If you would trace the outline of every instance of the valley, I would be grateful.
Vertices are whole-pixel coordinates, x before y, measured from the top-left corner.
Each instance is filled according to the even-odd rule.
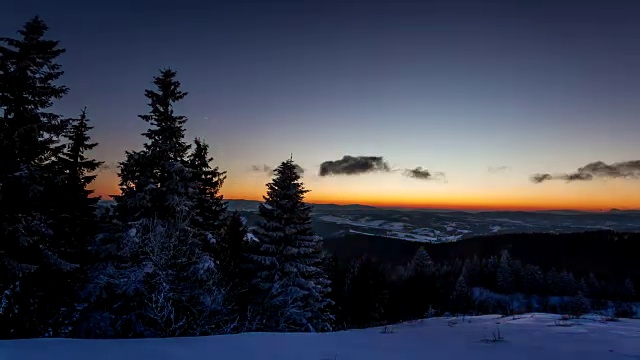
[[[600,230],[613,230],[623,232],[640,232],[640,212],[615,210],[597,213],[568,210],[564,211],[496,211],[474,212],[443,210],[421,210],[389,209],[358,205],[334,205],[316,204],[312,216],[312,221],[317,234],[325,238],[342,237],[347,234],[371,235],[417,242],[434,243],[452,242],[476,236],[515,233],[565,233]],[[229,210],[239,210],[251,226],[257,219],[258,201],[229,200]]]

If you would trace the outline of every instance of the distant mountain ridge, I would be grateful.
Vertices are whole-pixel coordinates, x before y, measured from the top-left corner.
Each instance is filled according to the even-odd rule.
[[[309,203],[317,211],[352,210],[378,210],[383,211],[387,210],[404,211],[434,212],[437,213],[457,213],[461,214],[468,213],[478,213],[499,215],[507,213],[511,214],[518,213],[524,214],[531,213],[545,213],[559,215],[565,215],[608,214],[612,213],[623,214],[640,214],[640,209],[621,209],[613,208],[607,211],[588,211],[569,209],[531,210],[476,210],[454,209],[411,208],[380,206],[380,207],[368,205],[356,204],[327,204]],[[259,205],[262,201],[257,200],[235,199],[227,199],[229,211],[257,211]],[[115,200],[103,199],[98,204],[105,205],[115,204]]]
[[[335,204],[322,204],[308,203],[317,211],[324,211],[347,210],[375,210],[379,209],[373,206],[354,204],[347,204],[343,205]],[[256,200],[234,199],[227,199],[228,205],[228,210],[233,211],[237,210],[240,211],[257,211],[258,207],[261,202]]]

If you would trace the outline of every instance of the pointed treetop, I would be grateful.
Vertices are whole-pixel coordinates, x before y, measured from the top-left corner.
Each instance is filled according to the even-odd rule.
[[[290,179],[291,182],[298,182],[300,179],[303,172],[302,168],[297,164],[290,158],[279,165],[273,172],[276,178],[283,178]]]
[[[49,28],[43,20],[37,15],[36,15],[24,24],[23,28],[17,31],[18,33],[28,39],[30,38],[37,39],[42,37]]]
[[[183,99],[188,93],[180,90],[181,82],[175,79],[177,74],[176,71],[169,68],[165,68],[160,70],[160,75],[154,77],[153,84],[157,86],[159,95],[163,95],[164,97],[158,99],[160,103],[169,105],[171,102],[175,102]],[[147,93],[154,93],[151,91],[147,90]]]
[[[30,88],[36,88],[30,100],[37,104],[38,108],[43,109],[50,107],[53,99],[59,99],[69,91],[67,87],[54,85],[55,81],[59,79],[64,73],[61,65],[55,62],[56,58],[65,52],[65,49],[59,47],[59,41],[42,39],[49,28],[41,18],[36,16],[24,24],[22,29],[16,32],[23,37],[19,39],[4,37],[0,37],[0,54],[11,66],[12,70],[2,75],[18,76],[18,80],[5,80],[10,83],[32,79],[21,86],[16,87],[18,91],[26,91]],[[2,43],[8,45],[8,47],[3,46]]]
[[[66,150],[63,155],[64,162],[69,162],[69,166],[68,170],[70,175],[82,180],[84,185],[87,185],[95,179],[96,175],[87,175],[99,169],[103,162],[87,158],[86,152],[96,147],[98,143],[92,141],[88,133],[93,127],[89,125],[89,119],[87,115],[86,107],[82,109],[79,117],[66,120],[71,124],[64,135],[68,142],[66,145]]]
[[[156,90],[145,90],[145,95],[150,101],[149,105],[152,109],[152,114],[165,113],[173,114],[173,104],[183,99],[188,93],[181,90],[181,83],[175,79],[177,74],[174,70],[168,68],[160,70],[160,75],[154,76],[153,83],[156,87]],[[142,119],[146,121],[151,122],[150,118],[141,116]]]
[[[433,271],[433,262],[430,257],[427,251],[421,246],[416,252],[409,264],[409,269],[413,275],[425,275]]]
[[[188,94],[180,89],[181,83],[175,79],[176,72],[170,69],[162,69],[159,75],[155,76],[153,82],[156,88],[152,90],[145,90],[145,95],[149,100],[150,113],[138,116],[143,120],[152,126],[142,135],[148,138],[150,142],[144,145],[146,150],[159,156],[164,160],[179,161],[185,158],[190,147],[190,145],[184,142],[185,130],[184,126],[187,121],[185,116],[174,114],[174,104],[183,99]]]
[[[282,162],[278,167],[273,170],[274,177],[271,182],[267,184],[267,194],[263,197],[265,201],[269,206],[273,206],[277,203],[288,203],[287,207],[291,206],[290,211],[300,206],[306,208],[309,206],[303,203],[305,194],[309,192],[304,186],[301,181],[300,170],[300,166],[295,163],[291,158]]]

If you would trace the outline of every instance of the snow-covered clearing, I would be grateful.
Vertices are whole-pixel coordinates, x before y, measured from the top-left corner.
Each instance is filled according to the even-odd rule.
[[[371,220],[368,216],[359,220],[337,216],[329,215],[324,215],[319,218],[327,222],[367,229],[375,230],[375,232],[362,232],[349,229],[350,233],[375,236],[382,236],[390,238],[412,241],[433,243],[457,241],[461,239],[464,234],[472,232],[469,230],[459,229],[447,226],[446,231],[453,234],[444,233],[440,230],[428,228],[415,228],[413,225],[401,222],[386,222],[382,220]]]
[[[106,359],[129,360],[151,359],[158,360],[191,359],[226,359],[337,360],[355,359],[372,360],[407,359],[457,359],[500,360],[527,359],[561,360],[574,359],[586,360],[627,359],[640,359],[640,320],[621,319],[617,322],[600,322],[598,316],[558,323],[559,316],[546,314],[527,314],[516,318],[491,315],[466,318],[464,322],[459,318],[435,318],[392,326],[392,333],[381,333],[382,327],[322,334],[296,333],[253,333],[208,337],[129,340],[93,340],[43,339],[8,341],[0,341],[0,359],[23,360],[83,360],[87,359],[96,360]],[[497,333],[498,328],[503,339],[493,342],[493,333]]]
[[[534,225],[531,225],[522,221],[518,220],[509,219],[505,218],[491,218],[486,220],[500,221],[498,222],[509,223],[524,226],[531,227]]]

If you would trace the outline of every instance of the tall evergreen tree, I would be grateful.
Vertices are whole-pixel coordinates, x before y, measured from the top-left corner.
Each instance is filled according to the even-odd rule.
[[[248,231],[244,220],[236,210],[227,217],[219,240],[215,245],[216,254],[219,260],[218,265],[219,282],[226,294],[226,302],[224,306],[227,310],[227,317],[232,320],[231,322],[237,324],[232,328],[228,331],[237,332],[253,329],[250,323],[256,320],[251,316],[253,309],[251,308],[252,294],[250,284],[251,278],[249,254],[253,245],[248,236]]]
[[[88,239],[95,235],[97,223],[96,205],[100,198],[90,196],[95,192],[88,187],[97,177],[96,171],[104,163],[88,157],[87,152],[95,148],[98,144],[92,141],[88,133],[93,127],[89,125],[89,119],[84,108],[78,118],[69,119],[70,127],[64,135],[67,141],[64,151],[58,160],[61,171],[65,176],[64,180],[61,184],[61,190],[58,196],[60,204],[59,225],[63,227],[68,245],[66,249],[74,263],[80,264],[88,259],[85,251],[89,245]]]
[[[626,278],[624,282],[621,291],[620,290],[622,300],[630,302],[634,300],[635,298],[635,294],[636,294],[634,285],[633,281],[629,278]]]
[[[405,295],[402,300],[404,309],[408,315],[414,318],[419,317],[423,317],[427,312],[429,308],[433,303],[434,297],[436,291],[435,270],[434,264],[424,247],[420,247],[416,252],[414,256],[407,266],[406,280],[404,285],[405,289]]]
[[[168,68],[154,78],[155,89],[146,91],[151,113],[139,117],[151,125],[143,135],[148,139],[142,151],[127,152],[127,159],[120,164],[120,184],[122,192],[116,199],[116,217],[120,224],[119,233],[112,237],[113,244],[110,248],[114,256],[98,268],[98,291],[109,293],[112,298],[97,311],[93,319],[98,322],[105,318],[116,333],[102,333],[98,336],[169,336],[207,334],[218,331],[216,321],[225,295],[217,287],[217,276],[214,259],[203,248],[203,231],[193,226],[194,198],[198,191],[198,185],[189,166],[188,155],[189,146],[184,140],[186,117],[174,114],[174,105],[186,96],[175,77],[176,73]]]
[[[63,150],[60,140],[68,124],[58,115],[49,111],[55,100],[62,98],[68,91],[67,87],[55,83],[64,74],[56,60],[65,50],[59,47],[58,41],[44,39],[48,28],[40,18],[36,17],[26,23],[18,32],[19,38],[0,38],[0,155],[0,261],[0,291],[4,305],[0,309],[0,337],[27,337],[56,335],[52,320],[59,316],[59,304],[45,306],[50,290],[46,285],[52,271],[64,272],[75,267],[60,254],[62,245],[57,242],[60,238],[55,232],[55,220],[58,205],[51,194],[56,191],[63,177],[55,160]]]
[[[330,291],[330,284],[322,265],[322,242],[313,232],[310,219],[311,207],[303,202],[304,196],[308,191],[303,186],[295,163],[290,159],[276,167],[274,180],[267,185],[267,194],[264,198],[264,203],[259,206],[259,212],[261,219],[255,232],[260,244],[252,257],[257,265],[256,284],[262,293],[261,300],[264,305],[262,330],[281,331],[326,331],[331,329],[330,324],[332,317],[328,312],[328,307],[332,302],[326,297]]]
[[[524,268],[525,288],[525,292],[531,294],[540,294],[545,286],[544,275],[540,268],[536,266],[528,264]]]
[[[222,235],[216,247],[219,257],[219,271],[222,282],[227,286],[232,286],[246,280],[246,269],[248,261],[249,242],[247,238],[248,231],[243,219],[236,210],[228,216],[226,223],[223,229]]]
[[[428,276],[433,272],[434,268],[434,264],[431,258],[426,250],[421,246],[416,252],[414,256],[408,266],[408,269],[411,275],[418,276]]]
[[[563,291],[564,291],[562,282],[562,278],[559,272],[555,268],[551,268],[545,275],[545,287],[549,295],[563,295]]]
[[[579,284],[572,273],[565,270],[560,274],[560,283],[561,295],[573,296],[577,295],[579,288]]]
[[[339,313],[336,320],[342,328],[349,328],[354,327],[358,328],[374,326],[383,323],[386,317],[386,310],[388,310],[389,296],[389,292],[387,280],[383,267],[368,256],[366,256],[352,260],[348,267],[345,276],[345,282],[343,288],[339,291],[340,303]]]
[[[214,160],[209,155],[209,147],[207,143],[200,139],[196,138],[194,142],[194,148],[189,157],[189,165],[197,190],[194,202],[194,216],[192,222],[194,227],[201,230],[205,233],[206,243],[206,248],[213,249],[213,244],[220,236],[220,232],[224,224],[224,216],[226,211],[227,205],[220,193],[220,190],[226,178],[226,172],[221,172],[218,167],[212,167],[210,163]]]
[[[496,280],[497,286],[499,291],[505,294],[510,294],[513,290],[513,281],[514,283],[512,268],[512,264],[511,257],[508,251],[504,250],[501,255],[498,265],[496,276]]]
[[[471,306],[472,297],[470,290],[467,285],[466,276],[466,271],[463,271],[456,282],[454,291],[451,296],[452,307],[456,314],[466,315]]]
[[[587,288],[588,286],[587,295],[591,298],[600,298],[601,296],[601,287],[600,283],[593,273],[590,273],[588,278],[587,281]]]
[[[142,151],[127,152],[125,161],[120,164],[120,183],[121,195],[115,197],[117,204],[116,213],[121,221],[135,221],[142,218],[157,218],[162,219],[174,217],[176,208],[187,212],[192,206],[191,198],[196,191],[194,182],[189,179],[192,175],[188,168],[187,157],[190,146],[184,141],[186,117],[174,114],[174,105],[188,94],[180,89],[181,84],[176,78],[176,72],[170,69],[165,69],[152,81],[157,89],[145,91],[145,96],[149,99],[150,113],[138,116],[151,126],[143,135],[148,139]]]
[[[51,194],[57,205],[57,213],[55,217],[54,232],[55,240],[59,247],[60,255],[72,263],[78,265],[74,270],[58,274],[51,273],[46,285],[50,290],[47,303],[60,308],[61,313],[54,326],[58,331],[57,335],[68,335],[77,318],[81,300],[79,294],[82,288],[88,281],[87,266],[91,264],[94,259],[89,249],[93,244],[93,239],[96,235],[98,230],[97,204],[99,197],[89,197],[94,191],[87,188],[96,177],[96,171],[102,163],[88,157],[86,153],[98,145],[92,142],[88,133],[92,128],[83,109],[79,117],[67,120],[70,126],[63,136],[66,140],[64,151],[60,155],[55,161],[62,177],[55,191]]]

